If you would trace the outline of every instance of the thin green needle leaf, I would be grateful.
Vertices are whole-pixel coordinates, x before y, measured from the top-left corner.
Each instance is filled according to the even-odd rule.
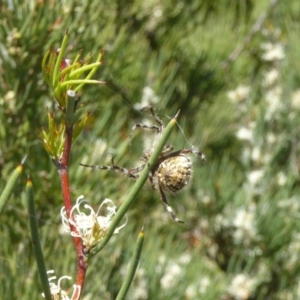
[[[93,64],[86,65],[75,70],[70,73],[70,78],[73,78],[77,76],[75,75],[80,75],[85,72],[95,68],[96,70],[101,64],[101,62],[94,62],[96,63],[91,63]]]
[[[61,88],[69,85],[87,84],[100,84],[105,82],[97,80],[80,79],[74,79],[76,80],[71,80],[65,81],[62,83],[60,85]],[[75,90],[76,93],[78,90],[78,86]]]
[[[50,289],[47,273],[46,267],[41,246],[40,241],[36,214],[34,202],[34,196],[32,182],[28,177],[26,188],[26,200],[28,207],[29,222],[30,226],[31,236],[33,247],[35,255],[40,276],[46,300],[52,300]]]
[[[144,229],[142,229],[138,237],[134,253],[127,273],[124,281],[116,299],[117,300],[121,300],[125,299],[127,293],[134,277],[140,258],[142,251],[144,239]]]
[[[22,160],[22,161],[20,165],[15,169],[8,180],[8,181],[1,195],[0,196],[0,214],[1,214],[4,208],[12,193],[18,179],[21,174],[23,169],[23,165],[25,161],[27,156]]]
[[[85,79],[89,79],[93,77],[97,70],[100,65],[102,64],[101,60],[103,53],[101,52],[98,56],[96,62],[99,63],[100,63],[99,66],[95,66],[86,77]],[[82,87],[86,84],[84,83],[80,84],[76,89],[78,91],[82,89]]]
[[[56,88],[59,77],[59,73],[61,65],[61,63],[63,59],[64,55],[66,51],[68,39],[68,32],[66,32],[64,36],[60,50],[58,54],[58,56],[55,64],[53,76],[53,86]]]
[[[49,49],[44,56],[43,60],[42,61],[42,71],[45,81],[46,79],[47,84],[51,84],[50,80],[49,79],[48,73],[46,72],[47,68],[46,63],[51,53],[51,52]]]

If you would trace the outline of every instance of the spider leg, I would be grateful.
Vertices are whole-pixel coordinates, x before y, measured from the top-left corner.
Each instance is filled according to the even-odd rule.
[[[127,169],[125,168],[120,167],[114,164],[114,161],[112,157],[112,165],[110,166],[97,166],[84,164],[80,163],[81,166],[97,169],[101,169],[104,170],[121,172],[122,173],[130,178],[134,179],[135,180],[139,177],[137,173],[138,173],[143,169],[145,165],[140,166],[136,168]]]
[[[165,145],[162,152],[161,152],[160,156],[165,155],[171,152],[174,148],[174,146],[170,145]]]
[[[132,168],[128,170],[132,173],[130,174],[135,174],[140,172],[144,169],[145,165],[144,163],[143,165],[133,168]]]
[[[162,202],[163,200],[164,206],[165,206],[167,210],[170,214],[173,220],[179,223],[184,223],[184,221],[183,221],[178,218],[177,217],[172,208],[168,202],[164,193],[161,188],[160,186],[159,188],[160,195]]]
[[[164,126],[163,121],[156,115],[152,106],[146,106],[142,108],[142,111],[147,110],[147,108],[155,119],[157,123],[158,123],[160,128],[163,128]]]
[[[151,114],[154,118],[158,125],[147,125],[140,123],[135,124],[132,128],[130,136],[130,140],[132,139],[132,135],[134,130],[139,127],[140,128],[147,129],[151,129],[156,130],[158,134],[160,134],[164,128],[164,125],[162,120],[156,115],[152,106],[146,106],[140,111],[149,110]]]
[[[132,140],[132,136],[135,129],[138,128],[149,129],[156,130],[158,134],[161,130],[160,127],[159,127],[156,125],[148,125],[140,123],[135,123],[137,124],[134,124],[131,130],[130,137],[129,136],[130,141]]]
[[[197,149],[186,149],[178,150],[170,153],[168,153],[173,150],[171,145],[170,150],[170,151],[166,151],[167,149],[163,152],[166,152],[161,154],[163,154],[163,159],[166,159],[177,156],[181,154],[185,154],[190,153],[194,154],[195,156],[200,158],[203,165],[205,163],[206,159],[206,158],[205,154],[204,154]]]
[[[181,150],[181,153],[185,154],[187,153],[191,153],[195,155],[195,156],[200,158],[203,165],[206,161],[206,157],[205,154],[199,151],[199,149],[193,147],[192,149],[185,149]]]

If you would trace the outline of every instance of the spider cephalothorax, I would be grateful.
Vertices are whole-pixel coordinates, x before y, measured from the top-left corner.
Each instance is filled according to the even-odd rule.
[[[149,179],[153,189],[158,190],[161,198],[166,208],[176,222],[183,223],[176,215],[166,199],[165,193],[176,193],[185,187],[190,181],[192,177],[192,162],[186,154],[191,153],[201,158],[202,162],[205,162],[205,155],[197,150],[195,149],[185,149],[173,151],[174,147],[170,145],[166,145],[153,168],[149,172]],[[152,129],[158,131],[150,150],[145,150],[141,160],[145,163],[137,168],[126,169],[115,165],[113,161],[111,166],[96,166],[81,164],[82,166],[108,170],[113,170],[121,172],[127,176],[136,180],[139,176],[139,174],[147,164],[150,157],[164,129],[163,123],[155,113],[152,107],[147,106],[142,110],[149,109],[156,122],[159,125],[147,125],[139,123],[135,124],[132,129],[133,131],[137,128]]]

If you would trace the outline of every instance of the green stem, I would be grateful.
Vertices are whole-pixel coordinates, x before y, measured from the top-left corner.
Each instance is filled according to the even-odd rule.
[[[31,180],[28,177],[26,188],[26,200],[28,207],[29,222],[30,226],[31,235],[32,243],[34,251],[41,280],[46,300],[52,300],[50,289],[47,273],[46,267],[40,241],[38,229],[37,219],[34,202],[34,196],[32,184]]]
[[[138,237],[134,253],[127,273],[124,281],[116,299],[117,300],[121,300],[125,299],[127,293],[134,277],[138,264],[139,263],[143,245],[144,239],[144,229],[142,229]]]
[[[161,137],[157,144],[157,145],[148,161],[148,163],[143,170],[140,175],[138,179],[134,185],[127,198],[118,210],[111,223],[107,231],[105,236],[102,240],[91,252],[91,254],[95,254],[104,248],[104,247],[108,242],[113,234],[119,223],[125,214],[133,203],[137,196],[137,195],[142,188],[148,178],[150,170],[154,166],[160,155],[172,131],[176,124],[176,119],[179,113],[179,111],[174,118],[169,122],[167,126],[163,132]]]

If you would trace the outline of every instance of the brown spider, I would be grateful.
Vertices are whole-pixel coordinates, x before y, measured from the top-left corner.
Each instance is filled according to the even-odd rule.
[[[164,192],[171,193],[176,193],[185,187],[190,181],[192,177],[192,164],[190,160],[185,154],[191,153],[199,157],[204,164],[205,160],[205,155],[196,149],[185,149],[173,151],[174,147],[170,145],[166,145],[153,168],[149,172],[149,179],[153,189],[159,191],[160,197],[171,216],[176,222],[183,223],[175,214],[172,208],[169,204],[167,200]],[[145,163],[142,165],[134,168],[128,169],[117,166],[112,159],[112,166],[97,166],[82,164],[80,164],[81,166],[99,169],[118,171],[131,178],[136,180],[139,176],[139,174],[145,167],[165,127],[162,121],[155,113],[153,108],[149,106],[142,108],[142,110],[148,109],[158,125],[147,125],[138,123],[133,126],[132,131],[139,127],[146,129],[152,129],[158,131],[150,150],[145,150],[142,158],[140,159]]]

